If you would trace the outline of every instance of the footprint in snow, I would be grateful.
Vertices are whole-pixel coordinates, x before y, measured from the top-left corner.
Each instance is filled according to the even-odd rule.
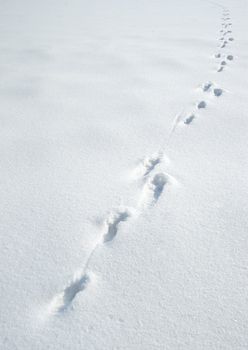
[[[75,274],[73,278],[69,283],[64,289],[64,290],[55,296],[50,305],[49,309],[52,314],[56,314],[65,311],[70,305],[75,298],[78,293],[86,289],[86,288],[90,281],[90,277],[86,274],[81,272]]]
[[[149,178],[143,189],[140,200],[139,201],[138,206],[143,208],[148,206],[150,205],[154,205],[158,200],[162,194],[165,186],[169,181],[170,179],[169,175],[163,173],[159,173],[153,176],[154,177]]]
[[[205,109],[207,105],[205,101],[201,101],[197,104],[197,108],[200,109]]]
[[[219,53],[217,54],[215,54],[215,58],[220,58],[221,56],[221,54]]]
[[[127,221],[127,219],[131,216],[131,212],[127,209],[121,209],[117,211],[112,213],[111,213],[104,223],[105,228],[103,236],[103,243],[106,243],[112,241],[116,236],[118,232],[119,224],[122,222]]]
[[[224,66],[222,66],[218,68],[217,72],[222,72],[224,68]]]
[[[223,91],[223,90],[219,88],[215,88],[213,91],[215,96],[219,97],[220,96],[222,95]]]
[[[205,92],[209,91],[212,85],[213,85],[212,82],[209,81],[209,82],[204,83],[202,86],[202,90]]]
[[[233,55],[227,55],[227,57],[226,58],[231,61],[231,60],[235,59],[233,57]]]
[[[230,41],[234,41],[234,38],[230,37],[232,38],[227,39]]]
[[[147,157],[142,160],[134,171],[134,178],[139,179],[137,178],[141,178],[145,179],[156,167],[161,161],[164,155],[156,153],[149,157]]]
[[[195,118],[195,115],[191,114],[191,115],[185,118],[184,120],[184,124],[188,125],[192,123],[192,122]]]

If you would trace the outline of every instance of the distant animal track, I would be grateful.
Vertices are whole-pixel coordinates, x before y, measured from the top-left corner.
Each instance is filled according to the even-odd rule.
[[[219,88],[215,88],[213,91],[215,96],[219,97],[220,96],[222,95],[223,91],[223,90]]]
[[[86,274],[81,272],[76,274],[75,275],[70,283],[65,287],[63,291],[55,296],[51,303],[50,308],[51,313],[55,314],[61,312],[65,311],[70,305],[78,293],[84,290],[87,286],[90,281],[90,277]]]
[[[113,240],[117,234],[118,230],[118,227],[120,223],[126,221],[131,215],[130,211],[127,209],[121,209],[116,212],[110,214],[110,215],[107,219],[104,224],[106,228],[106,231],[103,236],[103,243],[105,243],[109,242]]]
[[[199,109],[203,109],[206,108],[207,105],[205,101],[201,101],[197,104],[197,108]]]
[[[195,115],[193,114],[189,116],[184,119],[184,124],[188,124],[187,125],[191,124],[194,119],[195,119]]]
[[[227,39],[230,41],[234,41],[234,38],[230,37],[232,38]]]
[[[227,58],[229,60],[233,60],[233,58],[234,60],[233,55],[227,55],[226,59]]]
[[[223,66],[222,66],[218,68],[217,72],[222,72],[224,68]]]
[[[220,64],[223,66],[227,64],[226,61],[223,60]]]
[[[217,54],[215,54],[215,58],[220,58],[221,56],[221,54],[219,53]]]
[[[211,83],[213,82],[208,81],[210,82],[207,82],[202,85],[202,89],[204,92],[209,91],[209,90],[213,84]]]

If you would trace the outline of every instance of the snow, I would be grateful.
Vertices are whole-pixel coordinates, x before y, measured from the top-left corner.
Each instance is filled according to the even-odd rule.
[[[174,349],[248,349],[247,287],[248,279],[247,200],[248,182],[247,60],[248,56],[247,27],[248,4],[245,0],[227,0],[220,2],[204,0],[173,1],[121,0],[24,1],[10,0],[1,3],[0,66],[1,70],[0,93],[1,110],[0,123],[1,204],[0,305],[0,348],[4,350],[34,350]]]

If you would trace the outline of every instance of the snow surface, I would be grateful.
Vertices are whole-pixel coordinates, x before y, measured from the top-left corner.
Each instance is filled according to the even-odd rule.
[[[17,350],[193,349],[248,349],[248,301],[247,297],[248,275],[247,202],[248,198],[248,110],[247,103],[248,81],[247,0],[205,0],[100,0],[43,0],[1,1],[0,66],[1,70],[0,93],[1,114],[0,121],[1,204],[0,305],[0,350]]]

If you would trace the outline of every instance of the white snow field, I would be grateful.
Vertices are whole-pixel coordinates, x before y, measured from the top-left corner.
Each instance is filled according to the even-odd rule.
[[[205,350],[248,350],[248,66],[248,0],[41,0],[2,0],[0,15],[0,143],[1,189],[0,306],[0,350],[154,350]]]

